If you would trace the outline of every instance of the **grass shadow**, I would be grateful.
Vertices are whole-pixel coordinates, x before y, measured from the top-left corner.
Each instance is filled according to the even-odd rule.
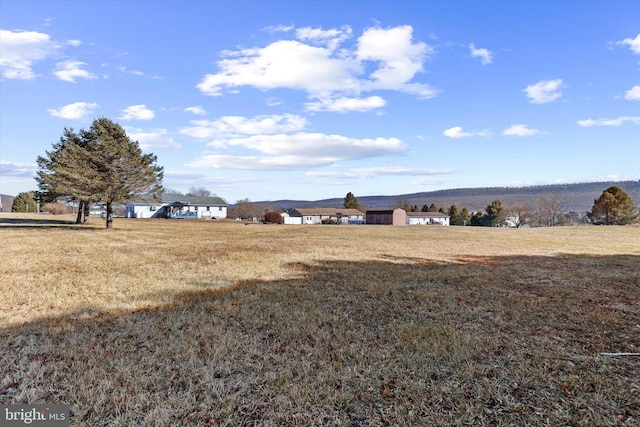
[[[103,312],[87,320],[78,312],[0,330],[1,362],[0,399],[5,403],[70,403],[72,425],[436,425],[626,425],[640,421],[640,401],[637,380],[640,357],[602,357],[603,352],[637,353],[640,348],[640,256],[555,256],[466,257],[454,262],[384,257],[385,261],[323,261],[289,264],[299,275],[287,280],[240,282],[228,288],[176,294],[172,304],[134,311]]]
[[[0,216],[0,229],[4,228],[9,229],[34,229],[53,228],[78,229],[97,228],[91,225],[81,224],[76,224],[74,220],[59,218],[55,218],[47,217],[46,219],[42,218],[28,218],[22,217],[12,218],[4,216]]]

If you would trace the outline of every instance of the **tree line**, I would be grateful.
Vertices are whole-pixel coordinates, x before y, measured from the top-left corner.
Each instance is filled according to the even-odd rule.
[[[615,185],[606,189],[599,198],[594,200],[592,210],[583,214],[578,212],[566,211],[567,204],[566,199],[562,194],[554,193],[538,197],[530,203],[518,203],[508,206],[503,205],[502,201],[496,199],[482,211],[470,212],[466,207],[460,208],[454,204],[446,208],[426,203],[419,208],[417,204],[411,205],[407,200],[400,200],[398,206],[408,212],[440,212],[450,216],[450,225],[465,226],[490,226],[494,227],[503,226],[517,227],[526,226],[553,226],[585,223],[615,225],[623,225],[635,223],[640,221],[640,215],[636,206],[628,194]]]
[[[456,205],[452,205],[447,209],[426,203],[420,208],[416,205],[411,205],[406,201],[401,201],[398,206],[409,212],[440,212],[450,216],[450,224],[456,226],[509,226],[513,227],[530,226],[552,226],[585,223],[613,225],[624,225],[640,222],[640,215],[630,196],[617,186],[611,186],[605,190],[599,198],[594,200],[593,208],[583,216],[577,212],[566,212],[564,198],[557,194],[539,197],[533,204],[520,203],[505,207],[500,200],[495,200],[482,211],[471,212],[465,207],[459,209]],[[230,217],[245,219],[265,217],[267,213],[275,212],[279,214],[279,209],[275,206],[270,205],[258,207],[248,199],[237,200],[234,208],[230,210]],[[19,193],[13,201],[12,212],[36,212],[36,201],[33,193]],[[344,198],[343,207],[365,211],[367,210],[350,191]],[[203,187],[191,187],[186,196],[211,197],[216,195]],[[48,209],[54,213],[64,213],[55,210],[66,209],[64,205],[50,203]],[[165,190],[170,194],[182,194],[177,191]],[[274,222],[275,215],[269,221]]]

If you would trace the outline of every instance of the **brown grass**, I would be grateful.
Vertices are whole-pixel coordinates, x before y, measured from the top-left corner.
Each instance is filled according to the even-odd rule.
[[[70,218],[5,215],[0,216],[0,346],[0,403],[69,403],[74,426],[295,425],[636,425],[640,420],[640,356],[603,356],[601,353],[640,353],[640,227],[572,227],[516,230],[462,227],[317,226],[245,225],[232,222],[141,220],[116,220],[116,230],[106,231],[99,219],[86,226],[73,225]]]

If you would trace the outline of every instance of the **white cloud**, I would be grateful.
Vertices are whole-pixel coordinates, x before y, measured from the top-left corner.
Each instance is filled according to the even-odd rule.
[[[49,35],[33,31],[18,31],[0,30],[0,68],[2,71],[2,77],[9,79],[34,79],[36,75],[32,68],[34,62],[43,60],[54,55],[59,48],[59,46],[56,42],[52,41]]]
[[[131,70],[126,67],[127,66],[121,65],[119,65],[115,68],[118,69],[120,72],[125,73],[139,76],[143,76],[146,74],[145,73],[139,70]]]
[[[561,97],[562,94],[560,90],[562,86],[562,79],[555,79],[553,80],[544,80],[532,85],[527,86],[523,91],[525,92],[529,99],[529,103],[541,104],[551,102]]]
[[[338,160],[334,157],[324,158],[319,158],[296,156],[271,156],[267,157],[255,156],[208,155],[206,155],[187,164],[190,167],[195,167],[219,169],[230,169],[249,170],[253,171],[258,170],[286,170],[305,169],[313,167],[318,167],[330,165]]]
[[[266,46],[222,52],[222,59],[217,62],[218,73],[205,75],[197,86],[205,95],[220,96],[225,88],[229,90],[242,86],[250,86],[265,90],[280,88],[305,91],[311,99],[331,99],[350,98],[362,92],[376,90],[395,90],[414,94],[423,98],[431,98],[437,94],[429,85],[412,81],[417,73],[423,71],[423,63],[433,51],[427,44],[413,41],[413,29],[409,25],[385,29],[377,27],[366,29],[351,48],[339,48],[351,35],[351,27],[345,27],[327,30],[308,28],[298,29],[295,33],[297,40],[278,40]]]
[[[467,137],[477,136],[484,137],[488,137],[492,133],[486,130],[475,132],[467,132],[463,131],[462,127],[456,126],[451,128],[447,129],[442,133],[447,137],[457,139]]]
[[[635,100],[640,101],[640,85],[635,85],[637,86],[633,86],[630,90],[626,91],[624,98],[628,100]]]
[[[383,107],[386,105],[386,101],[382,98],[378,96],[372,96],[365,98],[348,98],[344,97],[335,99],[330,99],[322,98],[315,102],[311,102],[305,103],[306,110],[318,112],[320,111],[343,112],[355,111],[362,112]]]
[[[241,135],[273,134],[278,133],[299,131],[305,128],[307,124],[306,119],[297,115],[285,114],[283,115],[257,116],[253,118],[248,118],[240,116],[224,116],[215,121],[203,120],[197,120],[191,121],[192,126],[180,130],[180,133],[186,135],[202,139],[231,137]]]
[[[206,115],[206,111],[202,107],[198,106],[192,106],[184,109],[185,112],[190,112],[195,115]]]
[[[417,73],[423,71],[423,63],[429,55],[433,53],[433,49],[424,42],[413,43],[413,30],[411,26],[406,25],[385,29],[376,27],[367,29],[358,40],[357,58],[362,61],[373,61],[378,63],[378,68],[369,75],[370,82],[363,83],[364,88],[369,90],[374,89],[396,90],[415,94],[424,98],[432,98],[437,94],[429,85],[417,83],[409,83]]]
[[[343,26],[339,29],[322,30],[321,28],[316,28],[306,27],[297,29],[296,34],[297,38],[302,41],[307,41],[317,45],[321,45],[326,46],[329,50],[333,51],[343,42],[352,37],[352,29],[348,26]]]
[[[340,135],[331,135],[320,133],[307,133],[302,132],[293,134],[257,135],[241,138],[232,138],[225,141],[228,146],[239,146],[258,151],[265,154],[283,156],[298,156],[318,158],[322,157],[349,160],[361,159],[401,153],[405,148],[405,144],[397,138],[368,138],[362,139],[352,138]]]
[[[65,81],[75,83],[75,78],[92,79],[97,79],[97,76],[81,68],[86,65],[86,63],[77,61],[64,61],[56,64],[56,69],[53,74],[59,79]]]
[[[81,45],[83,43],[79,40],[75,39],[71,39],[66,42],[69,46],[77,47]]]
[[[449,182],[451,181],[448,179],[440,179],[434,178],[422,177],[411,181],[412,186],[413,185],[443,185]]]
[[[283,101],[275,97],[271,97],[266,100],[266,105],[272,107],[276,106],[284,104],[283,103]]]
[[[169,136],[169,132],[165,129],[159,129],[148,132],[138,129],[127,129],[128,136],[133,140],[137,140],[141,148],[145,150],[156,148],[173,149],[177,149],[181,148],[181,145],[177,143]]]
[[[389,166],[384,167],[360,168],[354,168],[347,172],[323,172],[313,171],[305,173],[305,175],[321,178],[340,179],[361,179],[370,178],[378,176],[415,176],[452,174],[459,170],[452,168],[439,169],[421,168],[416,168]]]
[[[136,105],[130,106],[124,109],[121,114],[120,119],[125,120],[150,120],[155,117],[155,113],[151,110],[147,108],[145,104]]]
[[[517,136],[522,137],[535,135],[539,133],[539,130],[533,129],[528,128],[526,124],[515,124],[508,128],[503,131],[503,135],[510,136]]]
[[[272,34],[279,32],[289,32],[295,29],[296,28],[292,25],[277,25],[273,26],[268,26],[263,28],[262,30],[268,32]]]
[[[464,132],[460,126],[456,126],[451,128],[447,129],[443,132],[444,135],[450,138],[460,138],[473,136],[473,133],[465,132]]]
[[[218,96],[224,87],[231,88],[242,86],[253,86],[263,90],[278,88],[286,88],[306,91],[312,93],[329,93],[348,88],[355,89],[358,82],[351,75],[359,71],[359,66],[356,61],[346,61],[342,59],[331,58],[331,53],[327,48],[310,46],[293,40],[282,40],[273,43],[264,48],[245,49],[237,52],[226,52],[222,54],[228,57],[218,62],[220,73],[206,75],[197,86],[204,94]]]
[[[395,138],[355,139],[339,135],[330,135],[318,133],[296,133],[298,134],[257,135],[249,137],[228,139],[223,142],[227,146],[239,146],[257,152],[261,155],[247,156],[238,156],[215,154],[205,155],[191,162],[188,166],[199,167],[236,169],[279,170],[302,169],[333,165],[337,162],[400,154],[406,147],[403,142]]]
[[[472,56],[480,58],[483,65],[491,64],[492,62],[492,54],[488,49],[482,48],[475,48],[475,46],[472,42],[469,46],[470,51]]]
[[[300,169],[331,165],[341,161],[345,161],[400,154],[406,149],[406,145],[398,138],[365,138],[361,139],[338,135],[303,132],[308,123],[303,117],[290,114],[262,116],[251,118],[237,116],[225,116],[213,121],[203,120],[190,121],[193,126],[182,129],[179,133],[201,139],[209,139],[207,146],[217,150],[223,150],[236,147],[255,152],[257,154],[239,156],[220,153],[204,155],[190,163],[190,166],[216,168],[269,170],[279,170]]]
[[[6,161],[0,160],[0,175],[4,176],[23,177],[28,178],[33,176],[37,166],[36,164],[22,163],[14,163]]]
[[[59,117],[65,119],[79,119],[93,113],[98,107],[97,103],[77,102],[63,106],[56,109],[50,109],[46,110],[54,117]]]
[[[606,119],[602,118],[598,119],[591,119],[581,120],[576,123],[582,127],[603,126],[621,126],[626,122],[630,122],[636,124],[640,124],[640,116],[622,116],[617,118],[611,119]]]
[[[640,55],[640,32],[634,39],[628,38],[625,39],[616,43],[619,43],[617,44],[628,45],[632,52]]]
[[[175,171],[165,170],[163,183],[168,188],[185,191],[195,185],[208,187],[213,185],[217,189],[224,187],[230,187],[240,183],[246,183],[257,182],[264,183],[264,177],[249,176],[245,174],[238,176],[209,176],[202,174],[190,173],[186,173],[182,171]]]

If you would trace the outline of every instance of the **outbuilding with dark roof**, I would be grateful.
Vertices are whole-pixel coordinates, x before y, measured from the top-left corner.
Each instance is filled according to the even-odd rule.
[[[395,209],[381,209],[367,210],[366,215],[366,224],[391,225],[407,225],[407,214],[405,210],[401,208],[397,208]]]

